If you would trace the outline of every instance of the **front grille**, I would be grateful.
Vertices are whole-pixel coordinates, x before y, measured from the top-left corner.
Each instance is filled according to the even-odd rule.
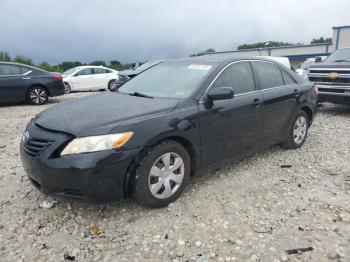
[[[47,147],[51,145],[54,141],[43,139],[32,138],[24,144],[24,151],[29,155],[33,157],[36,157],[40,155]]]
[[[324,83],[328,83],[345,84],[350,84],[350,78],[339,78],[333,79],[326,77],[320,77],[310,76],[309,79],[311,82]]]
[[[320,92],[324,92],[339,93],[345,93],[345,89],[329,88],[323,88],[319,87],[318,89]]]
[[[350,75],[350,70],[337,70],[339,69],[334,70],[330,69],[332,70],[321,70],[313,69],[309,69],[309,72],[312,73],[319,74],[323,74],[336,73],[341,74]]]

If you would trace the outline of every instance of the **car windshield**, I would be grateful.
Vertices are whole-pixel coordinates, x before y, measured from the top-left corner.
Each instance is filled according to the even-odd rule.
[[[213,65],[193,62],[194,63],[186,62],[166,62],[151,68],[132,79],[119,88],[117,92],[131,94],[140,94],[151,97],[174,98],[180,99],[190,97],[193,93],[196,90],[209,74],[212,71]]]
[[[348,49],[340,49],[331,54],[326,60],[326,62],[350,62],[350,48],[346,48]]]
[[[63,75],[70,75],[77,71],[79,68],[80,67],[75,67],[73,68],[72,68],[64,72],[63,71]]]

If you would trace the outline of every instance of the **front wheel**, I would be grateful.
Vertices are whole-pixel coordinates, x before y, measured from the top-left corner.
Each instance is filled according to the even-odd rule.
[[[167,140],[153,147],[146,155],[137,169],[133,183],[133,192],[136,199],[140,204],[151,207],[163,207],[176,200],[181,194],[185,187],[190,174],[191,165],[189,155],[186,149],[180,144],[174,141]]]
[[[29,89],[27,95],[27,100],[30,104],[37,105],[41,105],[45,104],[48,100],[48,93],[46,89],[40,86],[34,86]]]
[[[281,144],[283,148],[291,149],[295,149],[301,147],[305,142],[308,132],[309,125],[309,121],[308,116],[305,111],[301,110],[297,112],[297,113],[293,119],[293,120],[288,130],[287,139]]]

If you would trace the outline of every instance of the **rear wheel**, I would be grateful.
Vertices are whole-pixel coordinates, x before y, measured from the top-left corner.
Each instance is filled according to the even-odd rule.
[[[40,105],[45,104],[48,100],[48,93],[46,89],[40,86],[34,86],[29,89],[27,95],[27,101],[31,104],[36,105]]]
[[[71,85],[70,87],[69,83],[64,83],[66,88],[66,94],[69,94],[71,91]]]
[[[293,149],[301,147],[304,143],[306,139],[308,131],[309,125],[309,121],[308,116],[306,112],[302,110],[301,110],[297,112],[297,113],[293,119],[293,120],[288,130],[287,139],[280,145],[285,148],[289,149]]]
[[[117,81],[115,80],[111,80],[108,84],[108,90],[113,91],[117,88],[116,87]]]
[[[144,157],[136,171],[133,187],[133,192],[136,199],[140,204],[151,207],[163,207],[176,200],[181,194],[185,187],[190,174],[190,158],[188,153],[182,145],[174,141],[169,140],[161,143],[152,148],[145,157]]]

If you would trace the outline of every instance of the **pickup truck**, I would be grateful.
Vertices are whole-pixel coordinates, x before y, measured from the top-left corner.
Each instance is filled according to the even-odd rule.
[[[315,83],[315,87],[318,94],[318,102],[329,102],[337,104],[346,104],[350,105],[350,48],[345,48],[343,49],[338,49],[333,53],[323,62],[313,64],[309,69],[308,77],[309,81]]]

